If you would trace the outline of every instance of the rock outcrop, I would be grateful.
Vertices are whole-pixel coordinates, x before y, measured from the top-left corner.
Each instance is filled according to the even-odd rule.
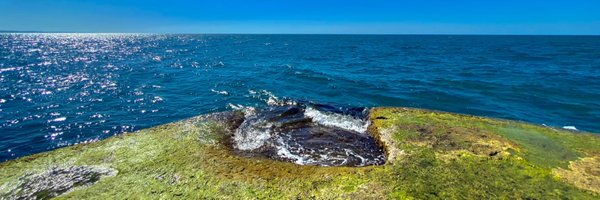
[[[76,145],[0,163],[0,199],[41,199],[54,197],[76,199],[204,199],[208,198],[251,199],[600,199],[599,180],[600,137],[596,134],[569,131],[511,121],[408,108],[374,108],[368,113],[368,118],[340,116],[327,112],[306,114],[306,110],[288,107],[266,118],[272,122],[265,130],[293,135],[300,146],[328,147],[333,142],[347,143],[361,142],[362,136],[345,137],[349,133],[356,134],[365,129],[383,149],[387,161],[383,164],[358,167],[303,165],[272,157],[258,148],[249,152],[260,156],[249,156],[239,152],[247,151],[236,147],[236,131],[255,125],[251,117],[239,111],[210,114],[117,136],[93,143]],[[337,126],[324,122],[315,125],[315,121],[331,119],[366,120],[368,128],[351,123]],[[343,148],[362,149],[358,146],[348,145]]]

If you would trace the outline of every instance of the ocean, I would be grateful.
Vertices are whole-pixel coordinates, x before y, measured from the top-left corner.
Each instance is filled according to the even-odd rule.
[[[307,102],[341,109],[380,106],[404,106],[523,121],[548,126],[600,133],[600,36],[519,36],[403,35],[181,35],[159,34],[88,34],[2,33],[0,37],[0,162],[69,145],[92,142],[121,133],[133,131],[179,120],[202,114],[245,107],[262,107],[274,102]]]

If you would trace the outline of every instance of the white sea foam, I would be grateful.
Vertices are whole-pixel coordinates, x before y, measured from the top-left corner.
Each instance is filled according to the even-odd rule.
[[[251,106],[244,106],[239,104],[235,104],[229,103],[228,106],[229,107],[232,109],[237,110],[244,112],[246,118],[247,118],[256,114],[256,108],[255,108]]]
[[[241,110],[245,107],[244,106],[239,104],[235,104],[229,103],[228,106],[229,107],[232,109],[237,110]]]
[[[223,95],[228,95],[230,94],[226,91],[218,91],[220,90],[211,89],[211,92]]]
[[[283,140],[283,138],[277,138],[277,145],[275,146],[277,150],[277,154],[282,157],[287,158],[291,160],[295,163],[301,165],[305,165],[310,164],[315,162],[311,159],[305,156],[293,154],[293,153],[289,151],[289,147]]]
[[[572,130],[577,131],[578,129],[574,126],[564,126],[561,128],[568,130]]]
[[[352,150],[348,149],[344,149],[345,156],[336,155],[332,155],[333,151],[324,151],[317,153],[313,150],[309,150],[305,149],[301,146],[297,146],[293,147],[289,146],[289,142],[284,141],[284,138],[278,137],[274,146],[276,148],[278,156],[291,160],[294,163],[301,165],[312,165],[331,166],[324,163],[339,163],[337,165],[345,165],[349,160],[347,159],[351,157],[355,157],[360,158],[361,162],[358,166],[364,166],[369,163],[367,159],[357,154]],[[295,152],[305,152],[303,153],[293,153]]]
[[[297,102],[290,100],[281,99],[270,92],[266,90],[262,90],[258,92],[254,90],[249,90],[249,94],[254,98],[258,99],[268,104],[266,105],[275,106],[295,105],[297,105]]]
[[[268,123],[263,120],[258,119],[254,118],[251,118],[244,121],[236,131],[233,138],[235,143],[236,148],[242,150],[254,150],[259,148],[263,146],[266,142],[266,141],[270,139],[272,134],[269,128],[272,124]]]
[[[320,111],[311,107],[307,107],[304,113],[305,116],[312,118],[313,122],[315,122],[325,126],[335,127],[344,129],[354,131],[361,133],[365,133],[370,123],[366,120],[363,120],[352,117],[352,116],[326,112]]]
[[[318,155],[320,157],[318,158],[315,157],[315,152],[312,150],[306,150],[301,145],[293,148],[289,146],[288,142],[284,141],[284,138],[278,137],[276,141],[275,147],[277,151],[278,156],[291,160],[294,163],[301,165],[312,165],[319,164],[323,166],[330,166],[321,161],[330,160],[337,160],[342,163],[347,162],[347,159],[328,155],[332,152],[324,152]],[[300,154],[292,152],[294,148],[295,148],[297,152],[303,152],[308,151],[311,153],[300,153]]]
[[[259,119],[256,115],[256,110],[254,107],[241,105],[229,104],[232,109],[239,110],[244,112],[245,118],[244,122],[240,125],[234,134],[234,143],[237,149],[244,150],[254,150],[259,148],[265,145],[266,141],[270,139],[272,135],[270,128],[273,125],[262,119]]]
[[[165,100],[159,96],[155,96],[151,101],[153,103],[155,103],[160,102]]]

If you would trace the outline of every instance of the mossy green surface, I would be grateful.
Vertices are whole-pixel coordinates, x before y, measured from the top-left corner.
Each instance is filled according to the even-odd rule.
[[[397,108],[376,108],[371,113],[374,132],[385,141],[381,135],[388,132],[387,140],[395,140],[396,148],[402,150],[392,168],[396,176],[390,184],[397,184],[393,193],[400,197],[423,199],[583,199],[598,199],[598,189],[600,185],[585,185],[569,179],[561,178],[560,172],[581,178],[599,180],[600,173],[588,173],[592,171],[598,172],[600,165],[585,165],[577,169],[569,168],[569,164],[585,158],[597,158],[600,154],[600,139],[597,135],[578,132],[576,133],[511,121],[415,109]],[[577,171],[581,173],[569,173]]]
[[[26,157],[0,164],[0,197],[7,194],[6,188],[24,174],[40,172],[54,166],[86,165],[108,167],[118,171],[117,176],[105,177],[89,187],[79,188],[57,197],[61,199],[309,199],[541,199],[600,199],[597,182],[600,178],[599,162],[600,152],[600,139],[597,135],[570,132],[516,122],[406,108],[375,108],[371,112],[372,125],[369,130],[385,145],[389,160],[386,165],[355,168],[349,167],[330,167],[304,166],[261,158],[250,158],[236,155],[228,144],[231,130],[226,123],[204,117],[200,117],[121,135],[91,144],[77,145]]]

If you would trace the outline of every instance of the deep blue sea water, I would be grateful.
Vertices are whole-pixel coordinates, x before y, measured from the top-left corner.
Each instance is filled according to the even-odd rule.
[[[557,127],[572,126],[585,131],[600,132],[600,36],[504,36],[332,35],[182,35],[122,34],[0,34],[0,161],[10,159],[77,143],[94,141],[127,131],[133,131],[206,113],[225,110],[238,106],[264,106],[269,98],[274,98],[306,101],[343,107],[381,106],[406,106],[518,120]]]

